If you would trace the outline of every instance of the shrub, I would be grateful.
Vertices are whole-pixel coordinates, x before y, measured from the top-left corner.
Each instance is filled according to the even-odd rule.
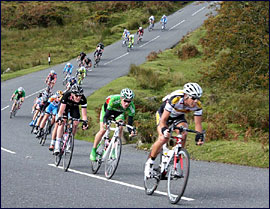
[[[181,49],[177,51],[177,53],[178,57],[182,60],[184,60],[194,57],[199,54],[199,52],[197,48],[196,47],[196,46],[188,44],[185,44]]]

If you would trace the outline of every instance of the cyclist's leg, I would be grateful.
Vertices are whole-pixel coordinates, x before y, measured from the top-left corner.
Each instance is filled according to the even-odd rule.
[[[79,119],[80,117],[79,107],[77,106],[75,107],[73,107],[70,112],[71,117],[74,118]],[[73,135],[74,137],[77,131],[77,129],[79,122],[79,121],[74,121],[73,124]]]

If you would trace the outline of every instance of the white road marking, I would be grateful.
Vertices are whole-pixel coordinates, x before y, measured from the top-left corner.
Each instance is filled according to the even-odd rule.
[[[182,21],[170,28],[169,31],[181,24],[187,20],[182,20]]]
[[[9,105],[1,109],[1,111],[9,107]]]
[[[106,65],[121,58],[129,54],[128,52],[124,54],[106,63],[103,65]]]
[[[158,36],[154,38],[153,39],[140,46],[140,48],[146,45],[160,37],[161,36]]]
[[[1,146],[1,150],[5,151],[12,154],[16,154],[17,153],[10,150],[6,149],[2,147]]]
[[[206,8],[204,7],[200,9],[192,14],[192,16],[196,15],[197,13]]]
[[[146,188],[134,185],[128,183],[122,182],[115,180],[108,179],[104,177],[98,176],[96,175],[83,172],[72,169],[69,168],[68,171],[79,174],[94,178],[110,182],[117,184],[118,184],[129,187],[144,191],[145,189]],[[167,196],[167,193],[166,192],[156,191],[154,192],[162,195]],[[181,199],[189,201],[193,201],[195,199],[184,197],[181,198]],[[49,166],[56,167],[55,164],[48,164]],[[63,168],[61,167],[57,166],[60,168]]]

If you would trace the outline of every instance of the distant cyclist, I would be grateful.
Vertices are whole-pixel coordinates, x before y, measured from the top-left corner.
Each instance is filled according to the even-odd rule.
[[[139,27],[138,31],[137,32],[138,37],[137,41],[140,41],[142,39],[144,32],[144,31],[142,27]]]
[[[129,37],[129,46],[127,47],[132,48],[134,47],[134,42],[135,38],[133,34],[132,33]]]
[[[65,89],[64,93],[70,90],[73,85],[77,84],[77,82],[76,77],[71,77],[66,85],[66,91]]]
[[[14,98],[15,100],[13,104],[10,112],[14,109],[15,105],[15,103],[18,101],[19,102],[18,107],[19,110],[21,106],[24,101],[25,95],[25,91],[23,87],[19,87],[19,88],[15,90],[11,97],[10,101],[12,101]]]
[[[96,134],[93,147],[91,151],[90,158],[91,161],[96,161],[96,152],[97,146],[105,133],[107,128],[107,123],[108,119],[112,116],[114,116],[115,120],[118,121],[124,121],[125,119],[125,112],[128,116],[128,125],[133,125],[133,119],[135,115],[135,106],[133,102],[134,96],[135,96],[132,90],[128,88],[124,88],[126,89],[122,89],[120,94],[115,95],[111,95],[107,97],[105,102],[102,107],[100,114],[100,129],[98,133]],[[119,136],[121,138],[122,134],[123,127],[120,127],[120,131]],[[129,131],[131,135],[136,135],[135,134],[129,127],[128,130]]]
[[[81,52],[78,57],[77,59],[78,65],[78,67],[81,67],[83,64],[83,62],[87,55],[85,54],[87,53]]]
[[[167,22],[167,18],[165,14],[164,14],[161,19],[160,22],[162,25],[162,29],[165,29],[166,27]]]
[[[149,18],[149,26],[151,29],[154,28],[154,23],[155,19],[153,15],[152,14]]]
[[[82,85],[82,82],[83,80],[86,76],[86,71],[85,67],[81,66],[83,67],[81,67],[77,70],[77,74],[75,75],[78,75],[78,85]]]
[[[126,29],[124,29],[124,31],[122,35],[123,41],[122,45],[126,45],[127,44],[129,39],[128,38],[130,34],[130,32]]]
[[[86,69],[87,70],[91,71],[91,69],[90,69],[92,66],[92,62],[90,58],[86,57],[84,60],[84,65]]]
[[[55,71],[53,70],[51,70],[46,79],[45,82],[47,84],[50,89],[52,89],[55,84],[57,80],[57,75]]]
[[[71,63],[67,63],[64,68],[63,71],[64,74],[66,71],[67,75],[69,72],[70,76],[72,74],[73,66]]]

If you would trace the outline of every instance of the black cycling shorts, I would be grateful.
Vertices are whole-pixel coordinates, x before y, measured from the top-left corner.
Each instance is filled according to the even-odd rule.
[[[79,106],[72,106],[66,105],[66,107],[63,115],[66,117],[68,117],[68,113],[70,113],[70,116],[73,118],[80,119],[80,115]]]

